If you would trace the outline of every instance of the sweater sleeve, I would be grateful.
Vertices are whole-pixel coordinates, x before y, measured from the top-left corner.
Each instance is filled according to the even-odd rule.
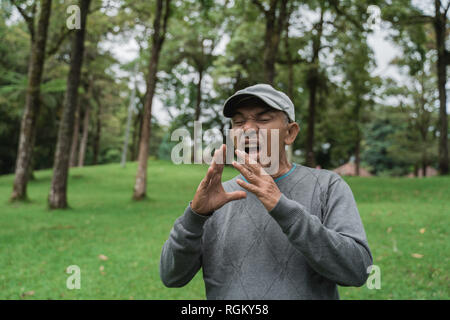
[[[269,213],[275,219],[294,247],[302,253],[312,268],[318,273],[341,286],[362,286],[368,278],[367,268],[372,264],[372,256],[367,242],[365,233],[351,189],[343,179],[339,178],[330,184],[328,191],[328,196],[324,210],[323,221],[316,216],[309,213],[303,205],[282,195],[277,204]]]
[[[170,287],[181,287],[187,284],[195,275],[201,267],[201,240],[203,232],[203,226],[210,215],[201,215],[194,212],[189,205],[182,216],[177,219],[170,233],[169,238],[165,243],[162,249],[160,264],[160,277],[165,286]]]

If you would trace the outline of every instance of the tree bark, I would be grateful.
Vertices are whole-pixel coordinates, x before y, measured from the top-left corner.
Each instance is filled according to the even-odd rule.
[[[422,177],[426,177],[427,175],[427,161],[425,153],[422,158]]]
[[[264,58],[264,64],[265,80],[267,84],[273,85],[275,74],[275,61],[274,59],[276,55],[276,51],[274,46],[277,39],[275,32],[275,25],[274,27],[275,21],[275,17],[269,16],[266,21],[265,41]]]
[[[34,35],[34,29],[30,30],[32,38],[32,47],[30,59],[28,66],[28,82],[26,94],[26,100],[24,112],[22,117],[20,134],[16,161],[15,176],[11,201],[24,200],[27,198],[27,186],[29,175],[29,167],[33,152],[35,140],[37,120],[40,108],[40,87],[45,59],[45,54],[48,30],[52,1],[50,0],[41,0],[41,11],[38,23],[37,33]]]
[[[293,99],[294,93],[294,64],[292,60],[292,55],[290,51],[289,38],[289,17],[288,17],[286,22],[285,25],[285,31],[286,33],[284,41],[286,53],[288,71],[288,75],[287,94],[290,99]],[[292,162],[293,154],[293,143],[287,146],[287,154],[286,152],[288,162]],[[292,9],[290,9],[288,15],[289,16],[290,16],[292,12]]]
[[[273,85],[275,77],[275,64],[282,32],[284,29],[284,25],[289,18],[289,14],[287,14],[287,5],[290,0],[278,0],[272,1],[269,10],[265,9],[259,0],[253,0],[253,3],[262,11],[265,16],[265,21],[266,23],[264,39],[265,45],[263,57],[264,61],[264,71],[266,83]],[[280,3],[280,9],[278,10],[278,3]]]
[[[314,140],[315,124],[316,98],[317,83],[318,83],[317,75],[317,71],[314,66],[308,73],[307,85],[309,93],[308,110],[307,126],[306,147],[306,166],[315,168]]]
[[[77,159],[78,143],[79,137],[80,117],[80,98],[78,98],[77,106],[76,108],[74,122],[74,129],[71,148],[70,157],[70,167],[75,167],[77,164]]]
[[[93,145],[93,163],[94,165],[98,164],[98,159],[100,151],[101,130],[102,123],[101,119],[102,111],[102,103],[101,103],[99,94],[95,94],[95,98],[97,106],[96,119],[97,123],[96,124],[96,130]]]
[[[446,38],[446,15],[440,12],[441,1],[435,0],[435,7],[434,28],[436,37],[437,59],[437,72],[438,80],[439,102],[440,106],[439,111],[439,129],[440,133],[439,140],[439,171],[441,175],[445,175],[449,174],[448,136],[448,120],[446,106],[446,89],[447,75],[446,68],[448,64],[447,57],[448,53],[446,50],[445,42]]]
[[[86,104],[84,117],[83,122],[83,128],[82,137],[80,143],[79,151],[78,164],[79,168],[84,166],[85,155],[87,146],[89,130],[90,110],[90,105]]]
[[[154,31],[152,38],[152,45],[148,76],[147,84],[146,97],[144,108],[143,117],[142,130],[139,144],[138,167],[134,189],[133,198],[135,200],[140,200],[146,198],[147,176],[147,163],[149,146],[149,142],[151,131],[151,117],[152,105],[157,79],[156,77],[158,64],[160,54],[165,37],[168,19],[170,11],[170,0],[157,0],[156,9],[153,27]]]
[[[196,98],[195,115],[195,121],[198,121],[200,117],[201,113],[201,105],[202,99],[201,95],[202,93],[201,89],[203,74],[203,70],[199,68],[198,73],[199,79],[197,85],[197,94]]]
[[[418,178],[419,174],[419,165],[416,163],[414,166],[414,177],[417,178]]]
[[[80,16],[81,20],[80,29],[76,30],[71,45],[71,59],[70,68],[67,81],[67,89],[64,102],[63,112],[59,127],[54,162],[52,179],[48,202],[50,209],[58,209],[67,208],[67,182],[69,170],[69,158],[74,126],[74,115],[76,110],[76,106],[78,102],[78,88],[80,80],[81,70],[83,61],[84,43],[87,16],[89,8],[90,0],[80,0]]]
[[[319,53],[321,49],[321,40],[323,29],[324,13],[324,9],[321,7],[320,19],[316,27],[317,33],[316,37],[313,38],[312,45],[312,50],[313,54],[307,76],[307,85],[309,93],[308,110],[308,118],[307,122],[308,124],[306,142],[306,166],[312,167],[316,167],[314,150],[315,130],[316,97],[319,83]]]
[[[133,128],[134,128],[133,132],[132,147],[132,152],[131,157],[132,161],[136,161],[138,160],[139,142],[141,136],[142,128],[142,111],[139,109],[138,113],[135,118]]]
[[[355,174],[356,176],[360,176],[360,148],[361,142],[359,130],[358,128],[357,136],[355,148]]]

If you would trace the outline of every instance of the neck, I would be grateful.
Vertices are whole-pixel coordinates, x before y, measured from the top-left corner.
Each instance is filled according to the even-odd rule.
[[[286,173],[291,169],[292,165],[288,160],[285,152],[281,152],[283,153],[280,153],[279,166],[278,170],[275,174],[271,175],[274,179]]]

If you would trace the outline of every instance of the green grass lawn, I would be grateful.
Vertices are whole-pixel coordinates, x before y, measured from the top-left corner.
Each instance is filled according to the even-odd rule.
[[[185,287],[173,289],[165,288],[159,278],[159,260],[161,249],[176,218],[181,215],[195,191],[206,170],[206,166],[192,165],[177,166],[165,161],[150,161],[148,172],[148,200],[134,203],[131,199],[137,163],[129,163],[124,170],[117,164],[71,169],[69,184],[69,202],[72,209],[49,211],[46,203],[51,177],[51,170],[34,172],[37,180],[30,182],[28,190],[30,203],[8,203],[12,188],[13,175],[0,177],[0,299],[204,299],[205,295],[201,272]],[[450,299],[449,263],[450,243],[448,236],[450,213],[450,178],[438,177],[423,179],[377,178],[350,178],[346,179],[353,190],[374,257],[374,263],[381,268],[381,288],[369,290],[367,286],[357,288],[338,288],[342,299]],[[66,267],[77,264],[81,270],[81,290],[66,289]],[[223,179],[227,180],[237,174],[233,168],[225,168]],[[106,260],[99,259],[99,255],[107,256]]]

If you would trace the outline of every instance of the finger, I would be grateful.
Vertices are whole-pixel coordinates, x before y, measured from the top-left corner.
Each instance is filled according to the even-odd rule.
[[[243,164],[247,164],[248,162],[248,154],[244,151],[237,149],[235,150],[235,154],[236,154],[238,159],[243,161],[242,165]]]
[[[226,148],[224,144],[222,144],[221,147],[216,150],[214,154],[213,160],[215,164],[215,170],[220,173],[222,173],[224,167],[225,159]]]
[[[209,185],[210,182],[212,177],[213,177],[213,168],[210,166],[203,180],[201,181],[200,186],[200,187],[205,188]]]
[[[243,188],[249,191],[250,192],[255,193],[253,194],[257,195],[259,190],[255,185],[247,183],[240,179],[237,179],[236,182]]]
[[[212,170],[213,170],[211,178],[210,183],[216,183],[221,181],[224,165],[223,160],[222,162],[223,156],[223,144],[220,148],[215,151],[211,165]]]
[[[251,171],[246,168],[245,166],[234,161],[233,160],[232,164],[234,168],[235,168],[249,181],[254,179],[254,176]]]
[[[242,165],[244,165],[247,169],[251,171],[255,171],[255,173],[259,172],[259,168],[260,166],[257,162],[257,155],[252,154],[250,155],[248,154],[244,151],[240,150],[236,150],[236,154],[240,160],[241,159],[243,161]]]
[[[260,164],[258,163],[245,152],[240,150],[236,150],[236,155],[242,159],[246,159],[244,163],[238,163],[241,165],[254,175],[259,176],[262,168]]]
[[[245,198],[246,198],[247,195],[246,192],[242,191],[233,191],[235,192],[226,193],[227,200],[228,202],[230,201],[239,200]]]

